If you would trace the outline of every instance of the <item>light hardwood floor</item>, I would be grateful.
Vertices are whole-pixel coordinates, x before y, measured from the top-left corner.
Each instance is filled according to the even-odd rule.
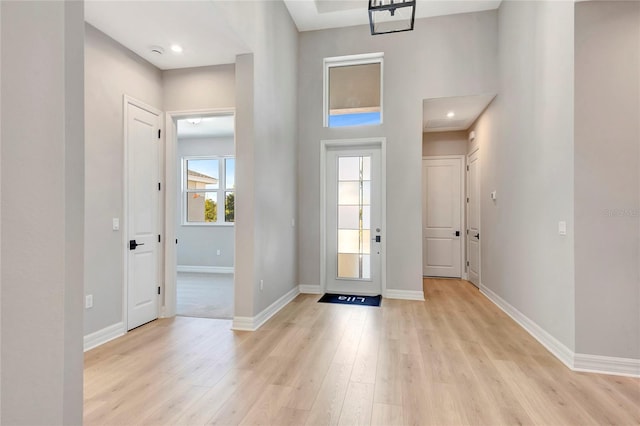
[[[492,425],[507,424],[574,425],[640,425],[640,379],[571,372],[466,281],[428,279],[424,283],[426,302],[384,300],[382,308],[362,307],[315,303],[319,296],[301,295],[254,333],[229,331],[230,321],[181,317],[155,321],[85,354],[85,424],[250,425],[369,425]]]

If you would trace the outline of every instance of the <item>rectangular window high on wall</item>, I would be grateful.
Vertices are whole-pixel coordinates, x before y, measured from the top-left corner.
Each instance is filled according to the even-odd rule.
[[[383,53],[366,54],[327,58],[324,59],[324,71],[323,122],[325,127],[336,127],[374,125],[382,124],[383,76]]]
[[[182,184],[183,204],[183,224],[213,225],[218,224],[230,224],[234,223],[235,179],[235,159],[231,157],[184,157],[183,162],[183,180]]]

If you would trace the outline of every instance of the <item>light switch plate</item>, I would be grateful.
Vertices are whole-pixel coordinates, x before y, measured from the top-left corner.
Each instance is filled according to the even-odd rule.
[[[559,221],[558,226],[558,231],[559,235],[566,235],[567,233],[567,225],[565,221]]]
[[[112,221],[112,228],[114,231],[118,231],[119,229],[119,218],[113,218]]]

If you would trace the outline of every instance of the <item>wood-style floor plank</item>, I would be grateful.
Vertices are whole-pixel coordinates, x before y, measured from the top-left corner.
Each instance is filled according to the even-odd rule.
[[[85,354],[84,417],[85,425],[391,425],[598,425],[603,424],[640,425],[640,379],[572,372],[465,280],[424,279],[425,302],[384,299],[381,308],[316,303],[319,295],[300,295],[256,332],[231,332],[230,321],[181,317],[155,321]]]

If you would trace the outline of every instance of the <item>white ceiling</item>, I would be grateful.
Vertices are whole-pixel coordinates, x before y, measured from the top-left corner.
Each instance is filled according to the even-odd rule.
[[[299,31],[306,31],[341,27],[368,24],[368,0],[284,0],[287,7]],[[502,0],[417,0],[415,15],[416,19],[430,17],[497,9]]]
[[[227,115],[225,116],[203,117],[199,123],[195,124],[188,121],[188,119],[182,119],[177,121],[177,135],[179,139],[192,138],[233,137],[234,135],[234,124],[235,120],[233,115]]]
[[[215,5],[216,0],[146,0],[134,1],[112,0],[86,0],[85,5],[85,18],[87,22],[162,70],[234,63],[237,54],[251,53],[245,43],[238,37]],[[368,24],[367,0],[284,0],[298,30],[302,31]],[[497,8],[502,0],[417,0],[416,18],[489,10]],[[170,48],[173,43],[182,45],[184,51],[179,54],[173,53]],[[164,53],[160,55],[152,52],[153,45],[164,48]]]
[[[250,52],[246,45],[238,38],[217,9],[213,1],[130,1],[108,0],[86,0],[85,5],[85,20],[98,29],[162,70],[234,63],[236,55]],[[173,43],[180,44],[184,50],[181,54],[173,53],[170,48]],[[162,47],[165,52],[161,56],[151,52],[150,48],[155,45]]]
[[[483,95],[456,97],[437,98],[427,99],[423,101],[423,128],[424,132],[439,132],[446,131],[467,130],[484,110],[493,99],[496,94],[481,94]],[[450,112],[454,112],[455,116],[451,117],[446,116]]]

